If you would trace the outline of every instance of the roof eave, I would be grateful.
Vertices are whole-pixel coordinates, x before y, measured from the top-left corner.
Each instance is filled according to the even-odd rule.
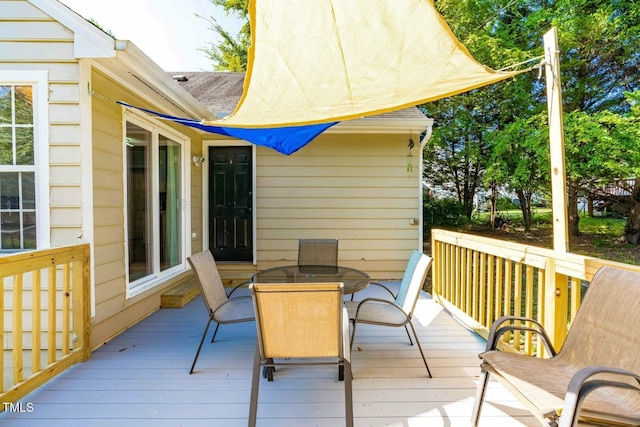
[[[163,113],[182,117],[187,116],[192,119],[199,120],[212,120],[216,118],[188,92],[184,89],[158,65],[133,43],[127,40],[116,40],[116,60],[97,60],[96,63],[109,72],[111,76],[126,86],[133,88],[142,93],[156,104],[162,106]]]
[[[342,122],[324,132],[327,133],[355,133],[374,134],[387,133],[392,134],[412,132],[420,133],[425,131],[433,126],[434,120],[428,117],[411,119],[409,118],[394,118],[376,117],[375,116],[351,120]]]

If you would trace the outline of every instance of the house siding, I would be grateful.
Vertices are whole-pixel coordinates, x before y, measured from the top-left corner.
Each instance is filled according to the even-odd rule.
[[[81,158],[79,120],[79,66],[73,54],[73,33],[68,29],[26,1],[0,1],[0,70],[47,70],[49,78],[49,130],[49,187],[50,241],[51,247],[79,243],[82,235],[82,205],[80,197],[68,197],[74,194],[80,194],[81,176],[80,162]],[[41,205],[38,209],[48,209]]]
[[[93,69],[91,75],[92,90],[99,95],[92,97],[93,210],[94,216],[95,316],[93,320],[92,343],[98,345],[130,326],[134,322],[157,310],[160,305],[160,293],[173,283],[172,279],[128,300],[126,294],[127,283],[126,278],[127,261],[125,255],[126,236],[125,223],[124,161],[123,108],[113,101],[117,100],[154,109],[145,100],[123,87],[97,69]],[[201,169],[192,166],[189,171],[191,195],[190,207],[192,231],[201,236]],[[199,134],[182,126],[167,125],[191,140],[188,156],[200,153],[201,141]],[[193,251],[198,251],[203,245],[198,237],[191,242]]]
[[[81,159],[79,120],[79,65],[73,54],[73,33],[37,8],[25,1],[0,1],[0,71],[47,71],[48,83],[48,158],[40,161],[48,165],[49,177],[49,206],[37,205],[38,212],[48,211],[49,221],[49,245],[53,247],[81,243],[83,231],[80,163]],[[3,345],[6,350],[13,345],[13,319],[9,316],[4,323]],[[30,348],[32,315],[24,314],[23,319],[23,348]],[[6,278],[4,292],[5,310],[13,310],[12,279]],[[24,301],[31,301],[32,277],[28,275],[23,277]],[[48,271],[42,271],[42,292],[49,292]],[[47,340],[47,325],[41,332],[43,341]],[[58,283],[62,282],[63,271],[57,270]],[[30,313],[31,307],[28,303],[23,309],[24,313]],[[63,320],[59,311],[56,315],[58,324]]]
[[[411,251],[419,246],[419,225],[410,225],[410,218],[419,219],[419,168],[417,164],[418,150],[414,147],[413,169],[407,170],[408,156],[407,137],[403,135],[343,135],[328,132],[292,156],[284,156],[268,149],[258,148],[256,175],[257,210],[258,270],[285,263],[296,263],[298,238],[339,238],[339,263],[367,271],[373,278],[380,279],[401,277]]]

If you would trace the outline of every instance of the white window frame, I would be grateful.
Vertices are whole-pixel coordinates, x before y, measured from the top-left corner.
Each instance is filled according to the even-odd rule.
[[[48,104],[49,97],[48,70],[0,70],[0,85],[32,86],[33,90],[34,152],[34,174],[36,197],[36,250],[50,248],[50,221],[49,198],[49,168],[48,155],[49,151]],[[0,166],[2,172],[17,170],[15,166]]]
[[[191,248],[190,230],[191,228],[190,199],[190,139],[171,128],[155,120],[123,106],[123,154],[126,150],[127,122],[131,123],[142,128],[151,133],[150,161],[152,165],[151,172],[152,186],[151,190],[153,211],[158,212],[160,207],[158,193],[158,150],[160,134],[180,144],[182,163],[181,173],[182,215],[181,233],[182,261],[176,266],[160,271],[158,248],[154,247],[152,264],[153,268],[153,273],[130,283],[128,266],[129,254],[128,223],[128,188],[126,155],[123,155],[124,209],[125,251],[125,270],[127,286],[126,297],[128,299],[149,290],[186,270],[186,257],[190,254]],[[154,214],[152,219],[153,225],[153,242],[159,242],[159,218]]]

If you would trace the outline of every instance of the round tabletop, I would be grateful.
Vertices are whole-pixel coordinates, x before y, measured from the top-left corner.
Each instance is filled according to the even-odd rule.
[[[287,266],[277,267],[261,271],[253,275],[251,282],[256,283],[301,283],[324,282],[342,282],[344,286],[344,294],[350,294],[361,290],[368,286],[370,279],[369,275],[362,271],[353,268],[342,266],[307,266],[289,265]]]

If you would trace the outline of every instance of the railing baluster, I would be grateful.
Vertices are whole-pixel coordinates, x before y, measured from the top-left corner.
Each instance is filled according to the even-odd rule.
[[[48,330],[47,334],[48,338],[48,364],[54,363],[56,359],[56,305],[57,275],[56,266],[51,266],[48,270],[48,313]]]
[[[530,265],[526,265],[525,270],[525,297],[524,301],[525,309],[525,316],[529,318],[533,318],[533,307],[534,297],[533,299],[534,291],[534,269]],[[533,347],[532,346],[532,341],[533,337],[531,332],[525,332],[525,345],[524,350],[525,354],[530,355],[532,354]]]
[[[487,276],[486,313],[483,325],[489,329],[495,317],[494,314],[494,296],[495,274],[495,259],[494,255],[489,255],[488,257]]]
[[[19,384],[23,379],[23,338],[22,340],[23,326],[22,318],[23,306],[22,300],[23,292],[23,278],[22,274],[16,274],[13,278],[13,326],[12,330],[13,352],[13,364],[14,382]]]
[[[33,321],[32,328],[32,372],[37,372],[41,370],[41,312],[42,308],[41,297],[41,270],[36,268],[33,272],[32,308],[32,317]]]
[[[65,355],[69,354],[70,348],[69,344],[70,336],[70,303],[71,281],[71,277],[70,264],[66,262],[63,266],[62,300],[62,333],[61,338],[62,350],[62,354]]]

